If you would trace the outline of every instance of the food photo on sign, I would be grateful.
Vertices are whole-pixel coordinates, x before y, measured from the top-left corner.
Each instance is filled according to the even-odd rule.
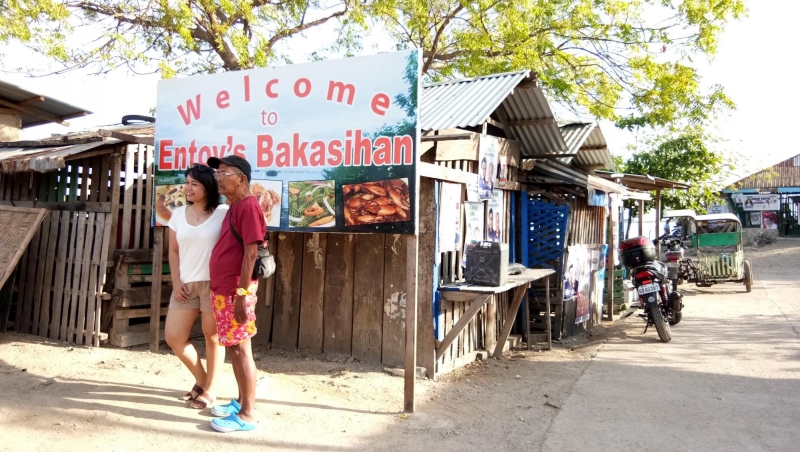
[[[303,232],[317,231],[354,233],[365,232],[411,234],[417,233],[417,171],[419,131],[419,53],[416,49],[370,56],[163,80],[158,85],[158,120],[156,124],[155,225],[163,226],[174,209],[186,202],[181,190],[185,169],[195,163],[205,164],[210,157],[237,155],[247,159],[252,168],[251,189],[261,205],[271,230]]]

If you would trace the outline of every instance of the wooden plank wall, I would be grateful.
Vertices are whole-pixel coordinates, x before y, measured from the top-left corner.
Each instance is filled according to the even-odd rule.
[[[486,347],[487,343],[496,343],[496,338],[487,338],[487,333],[495,335],[499,332],[507,314],[511,293],[508,292],[494,296],[492,300],[480,310],[470,323],[459,335],[436,363],[438,373],[452,369],[456,361]],[[440,253],[438,278],[441,283],[449,283],[463,279],[462,252],[447,252]],[[441,300],[439,304],[439,312],[433,314],[439,316],[441,327],[437,339],[443,338],[469,307],[469,302],[457,302]],[[478,160],[436,160],[430,158],[437,153],[434,145],[428,161],[437,165],[478,174]],[[511,191],[503,189],[503,199],[505,214],[502,242],[510,243],[511,208]],[[509,181],[515,181],[518,173],[515,167],[509,166]],[[465,225],[464,210],[462,210],[460,237],[465,237]],[[466,199],[466,187],[462,185],[462,204]],[[490,304],[493,304],[493,319],[489,319]],[[495,325],[487,325],[487,321],[492,321]]]
[[[116,249],[151,249],[153,236],[151,227],[152,211],[152,205],[154,146],[138,144],[129,144],[123,156],[120,175],[121,201],[117,207],[118,227],[115,237]],[[164,243],[167,249],[168,244]]]
[[[98,151],[94,155],[67,161],[66,167],[49,173],[26,172],[0,176],[0,202],[26,206],[36,205],[52,209],[29,245],[17,269],[15,330],[77,344],[99,345],[100,335],[101,297],[105,280],[110,231],[112,223],[110,191],[109,186],[113,147]]]

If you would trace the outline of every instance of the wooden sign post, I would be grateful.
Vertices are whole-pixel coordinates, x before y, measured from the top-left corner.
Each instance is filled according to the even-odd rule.
[[[165,228],[161,227],[154,228],[154,239],[152,281],[151,304],[150,333],[149,337],[150,351],[154,353],[159,353],[160,333],[161,290],[162,288],[162,267],[164,240],[164,232]]]
[[[417,352],[417,321],[418,295],[417,279],[418,265],[418,235],[408,236],[407,245],[407,258],[406,281],[407,288],[405,312],[406,322],[406,344],[404,360],[404,412],[413,413],[415,409],[415,387]]]

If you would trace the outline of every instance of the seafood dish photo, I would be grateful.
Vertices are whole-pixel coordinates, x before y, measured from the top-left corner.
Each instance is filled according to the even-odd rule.
[[[345,185],[342,187],[344,217],[346,226],[407,221],[411,221],[409,189],[406,177],[404,178]]]
[[[268,226],[273,227],[280,227],[280,221],[281,197],[282,185],[282,181],[260,180],[255,180],[250,184],[251,191],[258,200],[262,208]]]
[[[187,205],[183,184],[178,185],[166,185],[155,187],[156,193],[155,207],[158,225],[166,226],[171,218],[173,211],[182,206]]]
[[[289,228],[302,228],[331,227],[335,226],[335,202],[334,181],[306,181],[302,182],[289,182]]]

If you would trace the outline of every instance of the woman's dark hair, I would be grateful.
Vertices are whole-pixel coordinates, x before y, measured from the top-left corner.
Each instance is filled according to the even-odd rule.
[[[207,212],[213,212],[220,204],[220,197],[219,188],[213,171],[209,166],[198,164],[194,164],[185,171],[185,176],[190,176],[197,181],[204,187],[206,194],[206,204],[204,210]]]

